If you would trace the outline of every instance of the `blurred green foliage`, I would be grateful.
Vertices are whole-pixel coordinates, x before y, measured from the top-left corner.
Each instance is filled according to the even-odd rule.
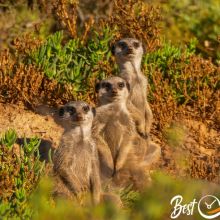
[[[39,177],[43,174],[44,164],[39,161],[39,153],[37,149],[41,140],[34,138],[27,143],[24,139],[24,145],[20,146],[16,144],[17,133],[13,130],[8,130],[2,137],[0,141],[0,183],[1,187],[0,194],[0,219],[34,219],[39,220],[58,219],[68,219],[87,220],[91,219],[110,220],[134,220],[151,219],[155,220],[169,219],[172,212],[173,208],[170,204],[170,200],[176,195],[182,195],[184,200],[184,204],[191,202],[195,199],[199,200],[204,195],[210,193],[210,187],[208,182],[197,181],[186,179],[186,180],[170,177],[164,174],[156,172],[152,175],[152,185],[141,193],[135,192],[129,188],[125,189],[121,189],[121,198],[124,205],[123,209],[117,208],[114,204],[108,203],[102,203],[95,207],[88,205],[81,206],[74,201],[59,199],[54,201],[51,196],[52,188],[54,184],[52,180],[45,176],[39,181]],[[199,215],[195,206],[193,217],[182,214],[181,219],[203,219]],[[220,189],[216,187],[212,189],[212,194],[216,196],[220,196]]]
[[[174,207],[169,204],[172,198],[177,195],[181,195],[183,198],[183,204],[190,203],[194,199],[198,200],[207,192],[210,187],[208,183],[189,180],[178,179],[170,177],[161,173],[155,173],[153,176],[152,186],[144,191],[140,194],[136,193],[136,197],[129,209],[125,206],[123,209],[119,209],[114,205],[110,203],[102,203],[96,207],[88,205],[83,207],[73,201],[67,200],[60,200],[53,201],[50,194],[53,184],[51,180],[45,177],[41,179],[41,180],[37,187],[29,198],[28,204],[26,204],[26,208],[29,215],[17,217],[17,219],[29,219],[44,220],[52,219],[57,220],[61,219],[70,220],[68,219],[87,220],[91,219],[100,220],[140,220],[144,219],[161,220],[170,219],[170,215]],[[195,207],[193,216],[181,214],[180,219],[204,219],[198,214],[197,207]],[[213,188],[213,195],[220,196],[220,190]]]
[[[48,16],[46,13],[42,13],[39,9],[41,7],[37,7],[34,3],[34,9],[31,4],[27,4],[32,2],[35,3],[35,1],[19,0],[15,1],[5,0],[0,2],[0,27],[1,31],[0,40],[0,48],[3,49],[7,48],[14,49],[13,40],[17,37],[22,35],[26,33],[32,34],[33,36],[37,36],[44,39],[50,34],[55,22],[52,16]]]
[[[165,129],[164,130],[163,134],[165,137],[169,145],[169,146],[176,147],[177,147],[184,143],[184,140],[186,136],[186,131],[184,131],[184,129],[182,125],[176,123],[172,123],[170,126]]]
[[[189,42],[191,38],[198,38],[198,43],[196,48],[198,52],[202,53],[206,57],[210,56],[214,58],[219,65],[220,63],[220,44],[218,38],[220,34],[220,0],[198,0],[200,1],[188,0],[181,1],[175,0],[167,0],[169,1],[164,1],[160,4],[164,12],[163,27],[164,25],[163,32],[167,38],[176,43]],[[161,3],[161,1],[158,2]]]

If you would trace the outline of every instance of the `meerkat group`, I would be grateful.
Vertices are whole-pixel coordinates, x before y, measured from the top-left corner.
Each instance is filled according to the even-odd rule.
[[[157,159],[161,149],[150,140],[149,135],[152,122],[152,113],[147,98],[147,78],[141,73],[141,62],[144,51],[141,41],[131,38],[124,38],[115,43],[112,49],[113,54],[119,67],[119,76],[112,77],[103,80],[96,84],[96,89],[98,100],[98,105],[96,110],[83,101],[70,102],[59,109],[59,116],[64,122],[65,126],[65,130],[59,146],[54,156],[54,172],[56,180],[56,185],[54,191],[54,195],[62,195],[70,198],[78,195],[82,192],[87,191],[91,193],[93,204],[99,203],[103,194],[100,186],[108,182],[113,186],[127,186],[132,184],[139,189],[140,183],[149,181],[149,169],[145,168]]]

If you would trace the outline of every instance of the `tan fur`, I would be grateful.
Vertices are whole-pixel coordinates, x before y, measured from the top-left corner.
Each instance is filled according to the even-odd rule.
[[[120,70],[119,76],[128,81],[131,87],[130,96],[128,102],[128,109],[132,116],[135,121],[137,130],[140,135],[144,137],[148,137],[149,135],[152,123],[153,117],[149,104],[147,100],[147,90],[148,82],[146,77],[142,74],[141,69],[141,62],[143,54],[143,47],[141,42],[135,39],[131,38],[124,38],[119,41],[115,44],[113,52],[116,58],[116,61],[119,66]],[[135,44],[138,44],[138,47],[135,47]]]
[[[118,208],[123,208],[123,204],[121,200],[119,195],[113,193],[109,193],[110,192],[106,193],[103,193],[101,196],[101,201],[105,203],[109,203],[113,205]]]
[[[91,136],[91,129],[93,118],[93,114],[92,109],[87,103],[80,101],[68,103],[60,109],[60,115],[65,123],[66,130],[65,130],[61,140],[60,145],[56,151],[53,159],[54,165],[54,172],[56,181],[55,184],[54,195],[63,196],[68,198],[77,197],[83,192],[89,191],[92,195],[92,199],[95,204],[99,203],[101,190],[99,168],[97,151],[95,143]]]
[[[118,185],[126,186],[129,185],[134,184],[133,179],[137,177],[135,177],[137,173],[136,171],[141,169],[138,164],[139,163],[136,152],[137,145],[141,144],[139,140],[141,138],[136,137],[136,133],[135,124],[133,121],[127,108],[127,99],[129,95],[128,85],[126,85],[126,81],[119,77],[111,77],[111,78],[101,81],[99,85],[98,92],[99,105],[100,105],[97,109],[96,116],[93,125],[93,133],[97,146],[99,154],[100,162],[100,166],[101,174],[103,182],[105,182],[113,176],[113,181],[117,179]],[[119,184],[120,180],[116,178],[122,171],[128,173],[125,179],[121,179],[122,184]],[[117,86],[122,82],[124,83],[124,87],[121,89]],[[143,176],[138,181],[142,182]],[[145,174],[141,171],[140,176]],[[109,88],[105,87],[108,83]],[[144,159],[144,154],[142,156]]]
[[[101,81],[98,95],[100,101],[107,100],[109,103],[103,105],[97,108],[96,116],[93,125],[93,130],[94,136],[97,142],[98,151],[101,155],[101,158],[106,158],[106,151],[108,159],[103,163],[107,162],[109,167],[110,172],[108,176],[109,178],[115,172],[122,168],[129,152],[132,148],[133,136],[134,129],[134,124],[130,117],[129,113],[126,106],[126,100],[129,93],[126,87],[126,82],[121,78],[117,77],[114,77]],[[108,91],[103,87],[104,83],[110,83],[108,84],[113,87]],[[124,87],[120,90],[117,85],[120,82],[124,83]],[[115,96],[111,94],[115,92]],[[102,155],[103,151],[105,155]]]

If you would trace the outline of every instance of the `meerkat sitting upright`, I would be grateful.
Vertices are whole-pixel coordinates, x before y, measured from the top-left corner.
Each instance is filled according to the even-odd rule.
[[[101,81],[101,82],[96,85],[96,91],[98,95],[99,102],[103,104],[96,109],[97,113],[93,125],[93,134],[96,141],[99,154],[101,167],[100,167],[102,176],[104,174],[108,178],[118,172],[123,166],[132,147],[135,129],[135,125],[128,112],[126,103],[129,95],[129,85],[126,81],[119,77],[112,77]]]
[[[137,133],[135,128],[135,124],[127,108],[127,99],[129,95],[130,87],[126,81],[120,77],[112,77],[101,81],[101,82],[96,85],[96,90],[98,94],[98,99],[99,105],[96,116],[94,120],[92,131],[96,142],[99,155],[101,176],[101,182],[106,183],[109,179],[113,186],[121,187],[125,187],[132,184],[135,189],[140,189],[139,186],[147,185],[149,178],[148,171],[146,171],[146,167],[144,167],[142,161],[136,152],[137,148],[136,145],[137,143],[146,145],[146,140],[140,137],[137,137]]]
[[[112,52],[115,57],[120,70],[119,76],[129,82],[131,89],[130,95],[128,103],[128,108],[132,116],[135,121],[137,130],[140,135],[144,137],[148,137],[152,123],[153,116],[151,109],[147,100],[147,88],[148,82],[146,77],[142,74],[141,69],[141,62],[144,50],[141,42],[136,39],[130,38],[125,38],[118,41],[112,48]]]
[[[69,198],[80,195],[81,192],[86,191],[90,191],[92,195],[92,199],[95,204],[99,203],[101,190],[100,179],[98,156],[96,146],[91,136],[91,129],[94,116],[94,109],[86,103],[82,101],[77,101],[73,102],[70,102],[60,108],[59,113],[60,118],[64,121],[65,130],[61,140],[60,145],[56,151],[53,158],[54,166],[54,171],[56,182],[54,193],[55,197],[60,195]]]

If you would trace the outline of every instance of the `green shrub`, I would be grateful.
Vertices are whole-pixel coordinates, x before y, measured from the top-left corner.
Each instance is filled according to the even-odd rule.
[[[26,219],[31,216],[32,212],[27,203],[29,198],[29,194],[33,191],[39,180],[40,176],[44,169],[44,162],[40,162],[39,157],[40,159],[38,148],[41,141],[37,138],[32,138],[28,143],[25,138],[23,146],[16,145],[17,133],[13,130],[9,130],[3,134],[0,140],[0,205],[0,218],[7,219],[15,218],[22,219]]]
[[[107,62],[111,56],[109,48],[109,41],[113,38],[114,34],[109,28],[103,29],[102,35],[94,31],[93,32],[93,38],[89,39],[85,46],[79,38],[70,40],[63,45],[63,32],[58,32],[48,38],[46,42],[30,55],[30,58],[28,62],[31,62],[42,69],[47,77],[51,79],[55,79],[61,83],[69,83],[74,85],[74,92],[85,92],[88,87],[88,78],[95,78],[94,73],[98,68],[100,71],[99,65],[103,62]],[[102,72],[99,72],[98,77],[104,77],[106,73]]]

